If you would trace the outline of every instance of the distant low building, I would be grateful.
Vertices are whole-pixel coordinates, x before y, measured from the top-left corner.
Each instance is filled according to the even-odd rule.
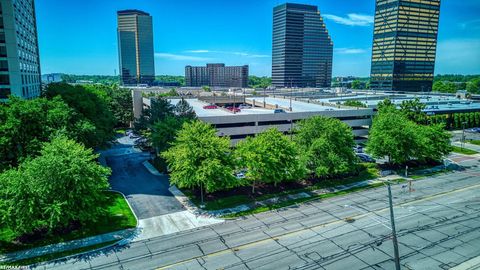
[[[234,87],[244,88],[248,87],[248,83],[249,69],[248,65],[240,66],[225,66],[225,64],[208,64],[205,66],[185,66],[185,83],[186,87],[197,87],[206,86],[223,88]]]
[[[50,74],[43,74],[41,78],[42,82],[43,83],[47,84],[52,83],[56,83],[61,82],[63,81],[61,73],[52,73]]]

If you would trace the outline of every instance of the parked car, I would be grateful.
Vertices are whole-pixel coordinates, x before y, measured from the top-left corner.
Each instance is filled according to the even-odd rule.
[[[375,159],[368,155],[363,153],[357,153],[358,158],[363,162],[371,163],[375,163],[376,161]]]
[[[251,109],[252,107],[253,106],[243,104],[238,107],[240,109]]]
[[[140,136],[132,133],[132,134],[129,135],[129,138],[134,139],[140,138]]]
[[[286,113],[284,109],[276,109],[275,108],[274,113]]]
[[[238,173],[235,175],[237,179],[244,179],[245,178],[245,174],[241,172],[239,173]]]
[[[209,105],[207,105],[203,106],[203,109],[216,109],[219,107],[217,105],[211,104]]]
[[[241,110],[240,109],[236,107],[229,106],[227,107],[226,108],[226,109],[231,111],[234,112],[240,112]]]
[[[354,152],[357,153],[363,153],[363,147],[359,145],[357,145],[353,147]]]

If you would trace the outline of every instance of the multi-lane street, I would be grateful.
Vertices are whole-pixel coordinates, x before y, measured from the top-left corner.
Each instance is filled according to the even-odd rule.
[[[348,194],[347,195],[268,212],[197,229],[135,242],[123,247],[109,250],[85,257],[38,266],[39,269],[227,269],[394,269],[387,191],[384,187]],[[462,161],[467,170],[437,176],[415,181],[411,192],[401,184],[392,187],[401,262],[403,269],[449,269],[480,255],[480,172],[478,159],[469,158]]]

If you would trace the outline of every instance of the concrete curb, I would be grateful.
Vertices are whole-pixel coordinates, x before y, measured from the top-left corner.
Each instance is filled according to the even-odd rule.
[[[151,174],[159,176],[163,176],[165,175],[161,173],[147,160],[142,163],[144,166]]]

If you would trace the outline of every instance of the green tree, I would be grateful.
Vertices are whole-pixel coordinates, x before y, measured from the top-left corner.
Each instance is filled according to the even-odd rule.
[[[263,89],[269,87],[271,84],[271,78],[267,77],[259,77],[251,75],[249,78],[248,84],[250,88],[261,88]]]
[[[117,123],[116,124],[117,127],[129,127],[131,122],[133,121],[133,107],[132,94],[130,89],[124,89],[116,87],[109,87],[106,91],[111,97],[109,104],[110,109],[113,113]]]
[[[211,88],[208,86],[202,86],[203,91],[207,92],[211,92]]]
[[[0,175],[0,214],[1,220],[17,233],[28,233],[40,228],[46,228],[50,231],[56,228],[64,227],[75,221],[83,224],[88,221],[95,221],[98,216],[102,214],[103,210],[100,206],[104,196],[101,192],[109,188],[108,179],[111,170],[96,163],[97,156],[91,150],[65,137],[58,137],[44,145],[39,156],[33,159],[25,161],[18,168],[9,170]]]
[[[361,81],[359,80],[354,80],[352,83],[351,88],[354,89],[361,89]]]
[[[177,116],[186,118],[191,119],[195,118],[195,113],[192,106],[182,97],[180,101],[175,105],[175,107],[174,111]]]
[[[300,121],[297,126],[295,139],[300,146],[307,161],[307,168],[318,177],[325,178],[349,173],[355,170],[356,157],[353,150],[354,142],[354,136],[351,127],[337,119],[333,118],[328,118],[320,116],[316,116]]]
[[[137,131],[145,131],[151,128],[153,124],[164,119],[169,116],[174,116],[175,110],[175,106],[170,103],[170,101],[162,97],[158,97],[153,99],[152,97],[150,107],[143,110],[141,117],[135,121],[134,126]]]
[[[271,128],[253,137],[249,137],[243,141],[239,142],[236,149],[235,154],[237,165],[240,169],[246,169],[246,176],[248,180],[252,181],[252,192],[253,194],[256,182],[269,183],[273,183],[275,186],[282,181],[294,181],[302,179],[305,175],[305,165],[301,157],[298,146],[287,137],[275,128]]]
[[[152,127],[151,140],[158,153],[164,152],[166,150],[170,147],[170,145],[174,140],[178,131],[181,129],[183,124],[186,120],[186,118],[177,117],[173,116],[167,116],[166,118],[160,121],[155,122]]]
[[[0,171],[10,166],[17,166],[24,158],[36,156],[40,150],[42,143],[50,141],[52,137],[62,134],[86,144],[95,128],[92,123],[80,116],[64,102],[60,97],[56,97],[51,100],[40,98],[29,100],[23,100],[12,96],[6,103],[0,104]]]
[[[433,124],[435,125],[423,126],[417,126],[417,130],[418,138],[420,141],[416,149],[417,153],[415,155],[418,160],[423,161],[430,161],[428,160],[440,161],[447,155],[451,152],[452,148],[450,143],[451,135],[445,130],[445,126],[442,124]]]
[[[366,108],[367,106],[363,102],[356,100],[348,100],[344,102],[343,105],[353,107],[361,107]]]
[[[400,111],[410,120],[420,124],[425,122],[426,116],[426,115],[423,110],[425,110],[426,106],[424,103],[420,102],[420,98],[416,98],[412,100],[404,100],[400,105]]]
[[[479,94],[480,92],[480,77],[478,77],[468,82],[466,86],[466,90],[471,93],[474,94]]]
[[[112,111],[110,109],[109,104],[111,99],[107,93],[100,88],[93,86],[74,86],[64,83],[53,83],[48,85],[44,94],[49,100],[59,95],[64,102],[68,104],[74,111],[84,119],[93,124],[95,128],[93,135],[89,137],[89,141],[86,142],[87,146],[98,146],[105,143],[113,138],[114,133],[113,129],[116,121]]]
[[[388,111],[380,111],[374,119],[369,135],[366,151],[376,158],[382,158],[387,156],[390,163],[401,164],[409,160],[415,156],[416,150],[419,146],[419,142],[418,135],[415,123],[411,121],[404,115],[395,111]]]
[[[378,113],[389,111],[396,110],[396,108],[395,104],[392,103],[390,99],[387,98],[377,104],[377,110],[380,112]]]
[[[195,121],[184,123],[182,128],[178,133],[175,140],[170,148],[161,155],[166,161],[171,171],[170,178],[171,183],[177,185],[182,188],[200,188],[202,201],[203,201],[203,191],[212,192],[236,186],[238,182],[233,174],[233,162],[230,147],[230,141],[228,137],[217,137],[215,129],[209,124],[195,119]]]

